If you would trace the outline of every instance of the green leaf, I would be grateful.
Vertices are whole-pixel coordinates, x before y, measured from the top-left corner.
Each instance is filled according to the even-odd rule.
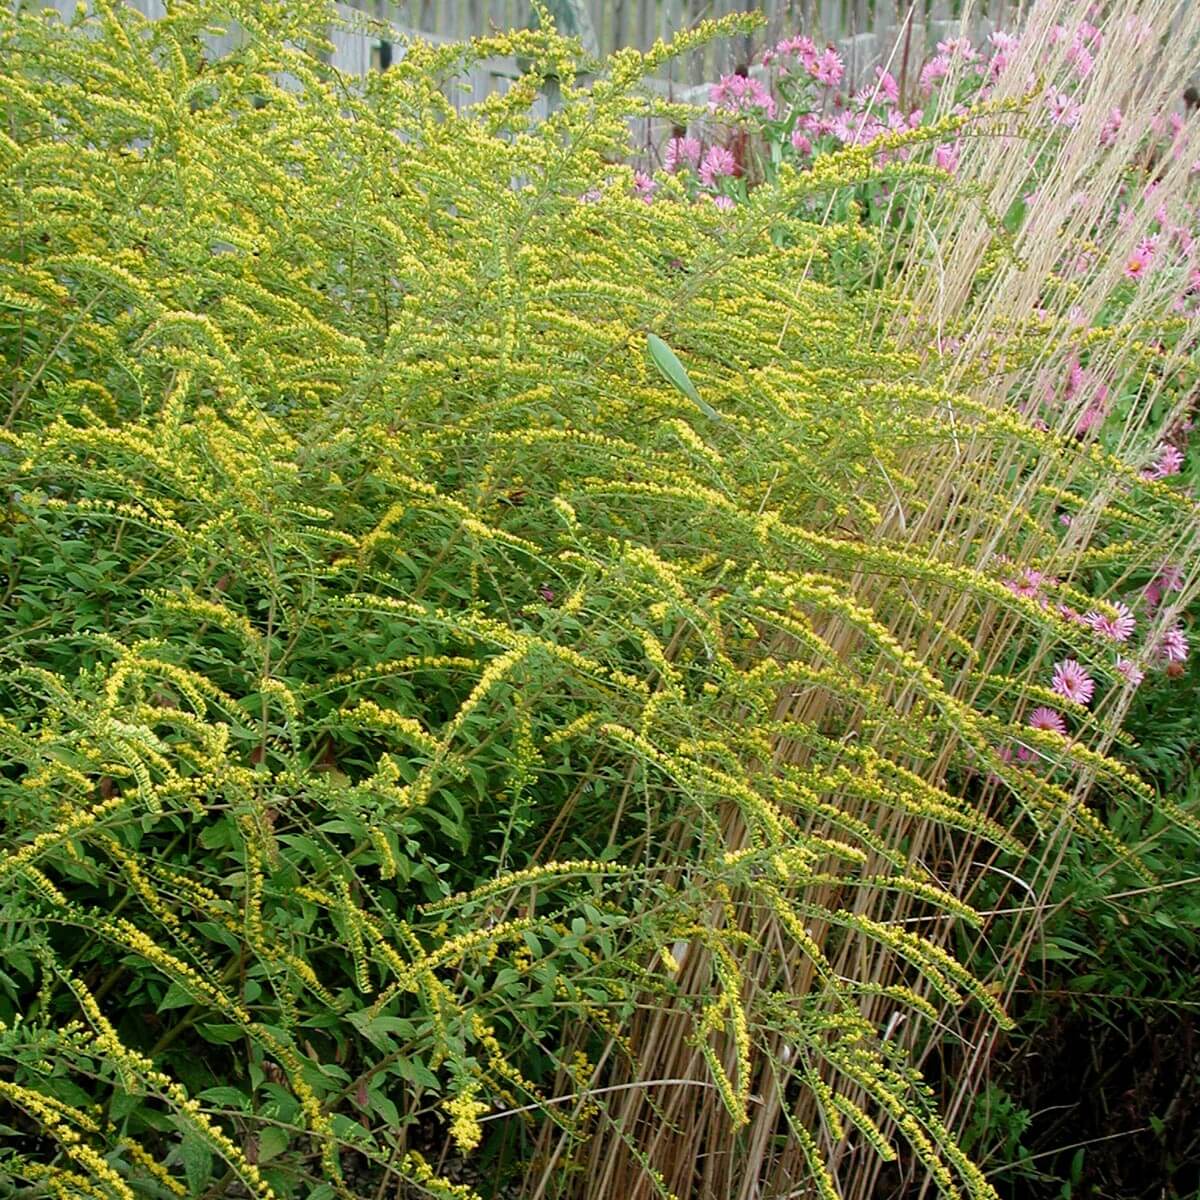
[[[287,1149],[289,1142],[289,1138],[286,1130],[271,1126],[263,1129],[259,1136],[259,1162],[265,1162],[277,1156]]]
[[[687,397],[709,418],[716,421],[721,420],[720,414],[701,397],[682,364],[671,348],[663,340],[653,333],[648,333],[647,338],[648,349],[651,360],[666,380],[680,392]]]
[[[249,1099],[244,1092],[234,1087],[228,1086],[214,1086],[199,1093],[197,1098],[216,1105],[244,1110],[249,1107]]]
[[[166,993],[158,1006],[158,1012],[163,1012],[174,1008],[185,1007],[195,1002],[195,998],[187,989],[172,981]]]
[[[331,1129],[335,1136],[354,1143],[367,1142],[373,1142],[372,1134],[356,1121],[352,1120],[343,1114],[335,1113],[330,1120]]]
[[[229,1044],[235,1042],[245,1034],[241,1026],[234,1024],[214,1024],[200,1025],[196,1027],[202,1038],[206,1041],[213,1044]]]
[[[191,1194],[197,1196],[203,1194],[212,1175],[213,1163],[213,1154],[207,1143],[193,1131],[189,1130],[184,1133],[180,1146],[180,1155]]]
[[[109,1110],[109,1117],[117,1123],[125,1118],[139,1106],[141,1098],[126,1091],[119,1087],[114,1087],[111,1098]]]
[[[368,1107],[382,1119],[388,1126],[395,1127],[399,1125],[401,1119],[398,1109],[392,1100],[382,1092],[377,1090],[369,1090],[368,1095]]]
[[[411,1028],[410,1023],[398,1018],[388,1016],[370,1017],[367,1011],[347,1014],[348,1019],[363,1036],[382,1052],[390,1052],[395,1044],[390,1035],[394,1033],[407,1034]]]

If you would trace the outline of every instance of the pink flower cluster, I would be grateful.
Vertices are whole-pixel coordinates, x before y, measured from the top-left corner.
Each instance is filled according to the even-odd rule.
[[[732,152],[725,147],[718,145],[712,145],[699,166],[699,175],[702,183],[709,188],[713,187],[718,177],[733,176],[737,171],[737,162]]]
[[[812,38],[804,35],[797,35],[780,41],[775,46],[765,51],[761,57],[762,65],[770,65],[777,59],[784,60],[783,65],[786,70],[786,59],[799,58],[806,70],[811,70],[818,56],[817,47]]]
[[[1165,442],[1160,444],[1157,450],[1157,457],[1153,463],[1142,471],[1143,478],[1150,480],[1159,480],[1181,473],[1185,460],[1185,454],[1178,446]]]
[[[738,174],[738,165],[734,154],[726,147],[714,143],[705,154],[699,140],[689,136],[675,136],[667,142],[664,152],[664,165],[667,171],[675,173],[685,170],[696,170],[703,185],[709,188],[714,187],[718,178],[732,176]]]
[[[1113,673],[1121,678],[1128,689],[1135,689],[1145,681],[1147,664],[1155,664],[1176,675],[1189,654],[1188,636],[1178,620],[1148,640],[1140,656],[1117,654],[1112,665]],[[1083,615],[1062,602],[1054,606],[1065,621],[1089,629],[1105,643],[1125,647],[1135,635],[1139,621],[1131,604],[1123,599],[1110,602],[1107,612],[1094,609]],[[1096,692],[1096,682],[1088,668],[1072,656],[1054,662],[1049,687],[1064,701],[1083,708],[1091,704]],[[1043,608],[1051,607],[1051,591],[1059,581],[1033,566],[1024,566],[1003,583],[1015,595],[1038,602]],[[1181,567],[1166,563],[1140,596],[1128,599],[1142,602],[1151,615],[1167,593],[1183,591],[1187,581]],[[1025,721],[1031,729],[1069,737],[1067,719],[1056,708],[1041,704],[1031,710]],[[999,750],[1002,761],[1030,763],[1041,757],[1037,751],[1027,746]]]
[[[993,49],[993,54],[988,64],[988,74],[990,79],[994,80],[999,77],[1008,66],[1019,48],[1019,37],[1004,31],[996,31],[989,35],[989,42]]]
[[[805,33],[783,38],[761,56],[760,65],[772,69],[768,77],[748,71],[724,75],[709,91],[711,110],[719,116],[723,111],[775,123],[766,136],[781,139],[785,153],[802,158],[821,153],[829,144],[863,146],[888,134],[904,133],[919,126],[925,118],[922,109],[906,105],[897,75],[878,65],[873,79],[849,96],[837,90],[846,77],[845,63],[834,46],[820,46]],[[1084,95],[1095,86],[1095,63],[1124,44],[1136,44],[1147,36],[1145,23],[1138,19],[1114,23],[1111,34],[1103,32],[1093,11],[1051,30],[1052,54],[1070,70],[1057,73],[1038,101],[1044,121],[1061,135],[1081,127]],[[1134,283],[1166,269],[1188,276],[1174,302],[1178,313],[1200,317],[1200,253],[1193,264],[1193,252],[1200,244],[1193,229],[1197,213],[1174,214],[1175,224],[1160,200],[1156,209],[1151,183],[1140,198],[1126,190],[1121,222],[1130,229],[1143,212],[1154,212],[1156,224],[1113,267]],[[936,52],[919,71],[919,91],[930,96],[944,80],[956,93],[937,102],[939,112],[971,98],[983,99],[1021,54],[1022,38],[998,29],[978,48],[960,36],[939,41]],[[706,152],[697,137],[679,136],[668,141],[663,162],[669,172],[693,171],[698,184],[711,192],[731,193],[718,182],[729,175],[741,175],[743,156],[732,163],[725,145]],[[1171,155],[1192,163],[1200,174],[1197,146],[1189,146],[1189,128],[1177,113],[1160,112],[1151,124],[1151,136],[1171,140]],[[1106,197],[1075,196],[1080,243],[1106,244],[1106,232],[1101,223],[1111,218]],[[1100,430],[1108,410],[1107,388],[1099,384],[1068,418],[1081,438]],[[960,171],[966,140],[954,140],[928,146],[929,161],[951,175]],[[1059,268],[1068,277],[1091,276],[1101,267],[1098,250],[1075,248]],[[1104,148],[1118,144],[1129,122],[1119,106],[1109,107],[1095,135]],[[1164,448],[1154,466],[1147,468],[1157,478],[1174,473],[1175,451]],[[910,146],[877,150],[879,161],[906,158],[916,151]],[[1028,207],[1038,203],[1038,181],[1033,179],[1026,200]],[[1091,317],[1081,308],[1070,320],[1085,329]],[[1059,423],[1031,410],[1027,415],[1035,422]],[[639,195],[649,196],[647,185],[636,185]],[[952,109],[957,114],[968,110],[960,103]]]
[[[798,59],[803,67],[815,81],[827,87],[837,87],[844,75],[844,64],[838,52],[831,46],[820,52],[810,37],[800,35],[780,41],[774,48],[765,52],[761,59],[765,66],[780,59],[782,70],[787,71],[789,60]]]
[[[1058,25],[1053,28],[1050,35],[1051,45],[1067,42],[1065,54],[1066,61],[1072,65],[1080,79],[1084,79],[1091,73],[1096,57],[1103,43],[1103,35],[1100,29],[1084,19],[1071,30],[1063,25]]]
[[[758,108],[769,118],[776,116],[776,102],[768,90],[759,80],[740,74],[729,74],[722,77],[710,90],[709,99],[711,108],[729,111],[747,111]]]
[[[699,163],[702,151],[700,140],[690,136],[674,136],[667,142],[664,153],[664,165],[667,172],[674,173],[687,168],[695,169]]]

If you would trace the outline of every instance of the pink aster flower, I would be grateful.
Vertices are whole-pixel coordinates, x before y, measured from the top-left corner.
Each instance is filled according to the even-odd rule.
[[[768,117],[773,118],[776,114],[776,106],[775,101],[766,88],[759,80],[751,78],[747,92],[747,97],[751,107],[760,109],[765,112]]]
[[[1138,253],[1136,249],[1127,260],[1123,270],[1125,276],[1136,281],[1144,277],[1147,273],[1151,264],[1150,258]]]
[[[1086,78],[1090,73],[1094,65],[1094,58],[1090,51],[1084,46],[1080,45],[1071,48],[1066,55],[1067,61],[1073,64],[1080,78]]]
[[[1020,576],[1015,579],[1004,580],[1004,585],[1017,596],[1033,599],[1039,597],[1041,585],[1048,580],[1044,574],[1034,569],[1026,567],[1022,569]]]
[[[1142,474],[1151,479],[1161,479],[1181,473],[1185,458],[1182,449],[1168,443],[1162,443],[1159,448],[1159,458]]]
[[[960,145],[956,142],[952,144],[941,144],[936,147],[934,153],[934,162],[937,167],[952,174],[957,170],[960,158]]]
[[[882,134],[888,132],[888,126],[873,117],[865,119],[860,119],[859,123],[854,132],[854,143],[858,145],[866,145]]]
[[[999,78],[1009,66],[1010,58],[1008,54],[1002,51],[999,51],[993,54],[988,64],[988,75],[990,79],[994,81],[999,79]]]
[[[801,129],[797,128],[791,133],[791,145],[800,155],[806,155],[812,153],[812,143],[809,138]]]
[[[843,111],[829,122],[829,131],[838,141],[848,145],[855,144],[860,127],[860,120],[856,115],[848,111]]]
[[[1085,614],[1085,619],[1095,632],[1114,641],[1125,642],[1131,637],[1136,627],[1136,619],[1130,608],[1124,602],[1118,601],[1114,605],[1119,615],[1115,618],[1110,618],[1095,610]]]
[[[678,136],[670,139],[667,143],[664,154],[664,164],[667,171],[673,173],[688,167],[694,168],[698,166],[701,155],[701,143],[697,138],[686,136]]]
[[[1065,737],[1067,730],[1065,721],[1061,714],[1049,707],[1039,706],[1030,713],[1028,723],[1030,727],[1037,730],[1053,731]]]
[[[1157,655],[1169,663],[1182,663],[1187,659],[1189,651],[1187,637],[1180,625],[1176,624],[1162,633],[1154,646],[1154,650]]]
[[[1081,106],[1066,93],[1051,87],[1046,94],[1046,103],[1051,124],[1069,127],[1074,126],[1078,121],[1082,111]]]
[[[1180,591],[1184,588],[1185,578],[1184,573],[1179,566],[1171,564],[1164,564],[1161,568],[1156,581],[1164,591]]]
[[[1131,660],[1119,656],[1115,662],[1115,668],[1125,679],[1130,686],[1136,687],[1144,681],[1144,672],[1138,664]]]
[[[736,159],[730,150],[722,146],[714,145],[709,150],[700,165],[699,172],[701,181],[707,186],[712,187],[718,177],[734,175],[737,169]]]
[[[722,211],[730,211],[736,207],[735,201],[732,197],[725,195],[712,195],[707,197],[714,207]]]
[[[933,58],[922,68],[919,79],[919,86],[922,94],[928,95],[932,92],[934,85],[942,80],[949,74],[951,64],[949,56],[939,54]]]
[[[875,67],[875,73],[877,82],[876,86],[879,94],[887,103],[896,104],[899,100],[899,91],[898,84],[893,75],[879,67]]]
[[[1075,659],[1065,659],[1055,665],[1052,680],[1052,689],[1066,699],[1085,706],[1092,698],[1094,691],[1094,682],[1086,669]]]
[[[727,74],[721,77],[719,81],[710,87],[709,98],[710,105],[715,108],[719,107],[738,108],[738,101],[744,92],[747,79],[743,76]]]
[[[635,171],[633,185],[635,192],[647,203],[652,203],[653,194],[658,186],[657,182],[647,174],[641,171]]]
[[[810,69],[812,74],[816,81],[826,86],[836,87],[844,76],[844,65],[840,56],[833,47],[829,47]]]

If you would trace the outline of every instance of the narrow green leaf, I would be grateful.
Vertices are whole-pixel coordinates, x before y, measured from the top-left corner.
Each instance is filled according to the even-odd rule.
[[[650,332],[647,336],[647,342],[650,359],[666,380],[680,392],[687,397],[709,418],[716,421],[721,420],[720,414],[701,397],[679,359],[664,340]]]

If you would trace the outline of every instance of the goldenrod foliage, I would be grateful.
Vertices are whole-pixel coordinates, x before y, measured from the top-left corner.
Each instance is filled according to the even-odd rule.
[[[1080,711],[1074,741],[1023,726],[1048,685],[1041,657],[1063,642],[1114,688],[1122,681],[1080,628],[1008,590],[989,560],[997,539],[1017,552],[1004,489],[1009,454],[1062,463],[1021,518],[1033,525],[1110,480],[1119,466],[946,385],[937,359],[874,333],[881,301],[839,283],[876,260],[876,233],[812,220],[815,203],[877,169],[855,149],[763,189],[734,217],[671,192],[646,205],[620,162],[646,59],[624,51],[589,89],[574,87],[575,47],[546,31],[487,37],[470,48],[411,47],[399,65],[359,87],[322,63],[323,5],[176,4],[154,24],[110,3],[74,23],[0,16],[0,347],[3,351],[0,860],[5,958],[0,966],[0,1178],[54,1197],[468,1195],[422,1148],[444,1126],[463,1154],[484,1142],[500,1172],[552,1195],[608,1195],[589,1166],[589,1139],[637,1196],[705,1190],[644,1120],[613,1125],[616,1101],[688,1085],[723,1102],[703,1112],[732,1174],[750,1160],[778,1194],[838,1194],[831,1172],[846,1146],[917,1156],[945,1196],[992,1194],[981,1173],[957,1151],[894,1032],[963,1010],[988,1023],[1006,1020],[996,997],[923,929],[979,920],[948,886],[951,858],[1019,850],[1061,822],[1102,837],[1085,795],[1139,786],[1103,749],[1106,726]],[[1165,489],[1130,477],[1132,493],[1095,516],[1095,536],[1126,562],[1150,561],[1191,516]],[[923,525],[929,475],[966,435],[994,449],[997,471],[966,474],[950,508],[970,525],[935,521],[922,541],[886,534],[889,513]],[[471,57],[502,53],[529,65],[509,94],[457,114],[440,90]],[[646,1077],[650,1010],[694,1060],[690,1080]],[[673,349],[714,418],[661,376],[646,353],[651,333]],[[545,76],[561,81],[563,107],[535,125],[528,106]],[[203,33],[235,20],[240,48],[210,59]],[[767,1112],[775,1150],[754,1149]]]

